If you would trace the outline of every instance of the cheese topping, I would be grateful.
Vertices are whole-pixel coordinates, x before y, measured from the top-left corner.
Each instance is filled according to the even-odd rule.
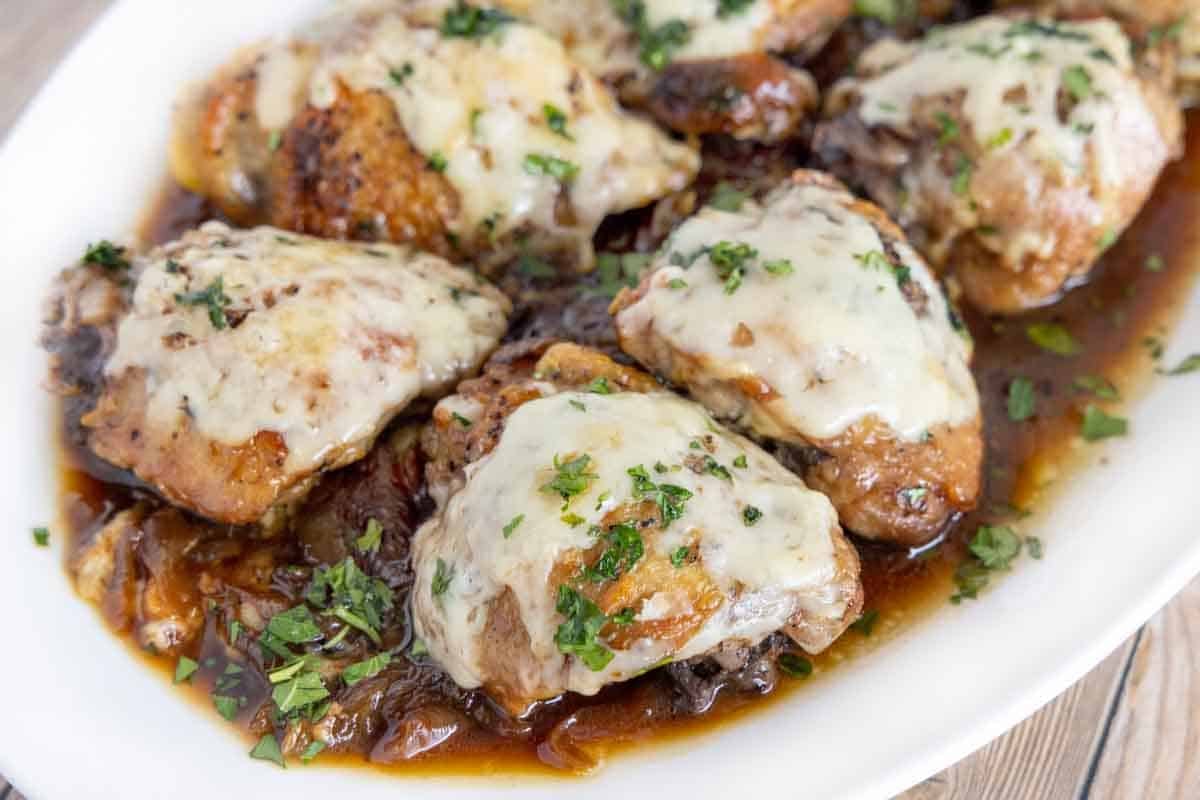
[[[749,201],[736,213],[707,207],[678,227],[656,258],[646,294],[616,316],[622,340],[651,337],[699,364],[697,370],[714,383],[763,380],[772,390],[748,420],[759,434],[785,439],[796,432],[809,440],[834,437],[867,415],[875,415],[907,439],[916,440],[937,423],[959,424],[978,414],[978,397],[968,366],[971,344],[954,330],[942,291],[920,257],[902,241],[893,244],[907,271],[897,273],[884,258],[884,244],[871,221],[845,206],[846,194],[822,186],[788,184],[774,191],[761,206]],[[745,261],[739,287],[713,263],[714,247],[722,242],[757,252]],[[928,298],[924,313],[918,315],[902,293],[901,282],[914,281]],[[723,411],[699,384],[688,387],[718,412]]]
[[[538,672],[526,684],[589,694],[666,661],[701,655],[728,638],[754,643],[787,624],[798,611],[813,619],[841,619],[849,600],[831,587],[837,576],[833,539],[841,535],[833,507],[749,440],[717,427],[700,406],[668,394],[564,392],[527,402],[510,415],[496,449],[466,468],[466,482],[414,538],[414,615],[418,633],[438,661],[461,687],[478,687],[487,679],[482,666],[487,604],[509,589],[515,595]],[[553,639],[563,616],[557,613],[555,568],[570,552],[589,549],[597,542],[589,530],[611,508],[638,501],[628,469],[641,465],[654,480],[678,485],[692,493],[681,516],[667,528],[644,531],[646,558],[667,558],[682,545],[697,542],[699,565],[725,596],[719,609],[681,647],[647,636],[618,651],[604,669],[594,671],[576,658],[565,659]],[[554,475],[554,460],[589,455],[588,470],[596,475],[585,491],[572,499],[568,510],[583,517],[574,527],[563,519],[563,499],[541,489]],[[690,610],[687,593],[661,587],[642,604],[635,622]],[[678,466],[698,453],[709,454],[733,473],[730,480]],[[455,576],[446,592],[434,598],[430,585],[439,558]],[[751,527],[742,518],[747,505],[760,509],[762,517]],[[695,441],[709,436],[713,450],[698,450]],[[523,518],[507,537],[503,529],[520,514]],[[744,454],[747,467],[734,467],[733,460]]]
[[[686,24],[688,32],[684,43],[672,50],[673,59],[690,60],[714,59],[766,50],[768,42],[786,27],[778,0],[753,0],[738,10],[719,16],[720,3],[715,0],[643,0],[646,24],[653,30],[675,22]],[[498,4],[530,20],[565,43],[572,56],[600,76],[612,76],[640,70],[638,37],[616,11],[612,0],[501,0]]]
[[[591,235],[605,215],[638,207],[686,186],[699,168],[695,150],[675,142],[653,126],[622,111],[603,84],[572,60],[559,42],[529,24],[511,20],[483,37],[446,36],[439,30],[448,2],[409,7],[405,14],[366,7],[326,18],[312,28],[323,48],[309,79],[308,102],[326,108],[336,99],[339,84],[357,91],[376,90],[387,93],[413,146],[444,174],[460,197],[461,213],[446,224],[465,239],[482,232],[494,236],[531,227],[571,240],[588,262]],[[259,86],[258,109],[274,104],[262,95],[288,90],[289,80],[263,80]],[[294,59],[286,49],[274,48],[267,53],[259,73],[290,75],[287,69],[269,66],[275,58]],[[552,125],[549,117],[560,114],[562,122]]]
[[[130,369],[145,370],[148,425],[176,427],[186,414],[194,428],[210,439],[230,445],[241,445],[260,431],[279,432],[287,447],[287,471],[303,473],[322,467],[331,452],[369,440],[391,417],[419,395],[439,393],[476,367],[504,334],[509,303],[499,292],[437,257],[394,246],[325,241],[265,227],[237,231],[218,223],[210,223],[138,261],[139,276],[130,313],[119,325],[115,351],[105,369],[111,379]]]
[[[866,124],[888,126],[914,136],[912,121],[919,98],[962,94],[962,111],[978,144],[997,156],[1018,145],[1036,154],[1051,170],[1062,168],[1075,175],[1083,171],[1090,157],[1103,184],[1118,185],[1123,178],[1119,119],[1146,107],[1131,65],[1130,44],[1116,23],[1106,19],[1077,23],[985,16],[967,23],[936,29],[920,41],[903,43],[885,39],[862,53],[856,72],[872,77],[843,79],[833,91],[853,90],[862,97],[858,112]],[[1062,103],[1069,102],[1069,111],[1060,119]],[[1154,119],[1143,111],[1142,118]]]

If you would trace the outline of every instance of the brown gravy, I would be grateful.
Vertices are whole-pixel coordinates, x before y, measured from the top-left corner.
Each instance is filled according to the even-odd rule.
[[[1187,298],[1200,258],[1200,112],[1188,116],[1187,155],[1167,168],[1143,212],[1093,271],[1090,280],[1052,306],[1020,317],[994,320],[969,312],[966,318],[976,342],[974,370],[983,403],[987,444],[985,494],[978,510],[959,521],[941,542],[916,554],[860,542],[867,609],[878,613],[870,636],[853,629],[813,661],[814,676],[806,680],[786,680],[769,695],[723,692],[711,710],[698,716],[643,714],[663,689],[654,674],[606,690],[596,698],[568,698],[556,713],[561,717],[573,710],[588,715],[594,734],[580,744],[595,759],[636,741],[693,735],[732,721],[752,709],[819,685],[819,675],[884,643],[898,631],[946,603],[954,590],[954,571],[965,555],[965,542],[980,524],[1013,524],[1044,502],[1047,488],[1069,478],[1076,450],[1077,443],[1082,407],[1095,401],[1117,414],[1121,403],[1098,401],[1073,388],[1073,380],[1082,375],[1102,375],[1119,389],[1122,403],[1131,399],[1155,364],[1152,341],[1164,336],[1172,319]],[[549,768],[536,740],[507,739],[482,731],[457,745],[400,765],[407,772],[446,774],[519,773],[564,774]],[[68,554],[75,552],[103,508],[128,505],[128,490],[99,481],[77,467],[65,449],[61,472],[62,517],[70,535]],[[205,204],[173,185],[164,194],[142,228],[146,242],[164,241],[209,215]],[[1042,320],[1063,323],[1084,346],[1084,353],[1068,359],[1041,350],[1026,338],[1025,325]],[[1015,375],[1031,378],[1037,395],[1037,415],[1025,422],[1011,422],[1006,411],[1007,388]],[[201,674],[190,692],[207,707],[211,682]],[[201,657],[219,642],[210,619]],[[169,673],[175,660],[146,656],[155,669]],[[321,755],[321,760],[363,762],[359,754]],[[249,707],[266,699],[266,687],[250,691]],[[1151,255],[1161,258],[1161,269],[1146,268]],[[1054,548],[1053,532],[1045,533],[1045,547]]]

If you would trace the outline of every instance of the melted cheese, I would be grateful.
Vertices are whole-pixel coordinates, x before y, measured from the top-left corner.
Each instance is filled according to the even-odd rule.
[[[657,257],[645,296],[616,315],[622,340],[653,337],[648,353],[660,342],[686,360],[695,359],[704,382],[735,382],[740,378],[764,380],[775,392],[749,420],[759,434],[781,438],[800,436],[810,440],[834,437],[867,415],[874,415],[913,441],[938,423],[959,424],[978,414],[978,397],[968,367],[970,344],[953,330],[942,291],[921,259],[907,245],[897,243],[897,251],[928,298],[927,312],[916,315],[890,271],[865,265],[857,256],[885,249],[871,221],[844,206],[846,194],[816,185],[785,185],[768,197],[763,207],[748,201],[738,213],[706,208],[678,228]],[[759,252],[749,265],[742,285],[730,295],[704,249],[723,241],[747,244]],[[777,258],[791,261],[792,274],[770,274],[762,265]],[[674,253],[697,256],[689,268],[669,264]],[[698,383],[689,387],[720,413]],[[671,288],[671,282],[685,281],[685,288]]]
[[[817,620],[839,620],[846,612],[847,598],[833,586],[838,579],[833,540],[841,535],[833,507],[749,440],[716,427],[700,406],[668,394],[598,394],[566,392],[527,402],[510,416],[496,449],[466,468],[466,483],[414,537],[414,615],[417,631],[438,661],[461,687],[478,687],[488,680],[482,666],[487,604],[506,590],[512,590],[531,641],[533,673],[524,679],[527,686],[593,694],[608,683],[625,679],[666,661],[701,655],[728,638],[753,644],[785,625],[798,612]],[[680,519],[646,539],[647,554],[667,558],[677,547],[697,540],[701,565],[726,598],[716,612],[679,650],[651,637],[616,652],[609,666],[596,672],[574,658],[565,659],[553,640],[562,618],[555,610],[556,591],[551,572],[566,554],[595,544],[587,529],[611,509],[635,501],[627,468],[644,465],[653,478],[682,486],[693,493]],[[574,527],[562,522],[562,499],[539,488],[552,478],[554,457],[585,453],[592,457],[591,469],[598,477],[569,507],[587,521]],[[734,472],[732,482],[682,467],[665,478],[654,471],[654,463],[679,464],[697,452],[692,441],[711,434],[715,449],[711,455]],[[679,612],[687,596],[666,588],[647,598],[635,620],[648,620]],[[439,558],[455,572],[447,592],[436,599],[429,588]],[[764,513],[753,528],[742,523],[742,509],[749,503]],[[503,526],[522,513],[525,518],[508,538],[502,534]],[[744,453],[748,468],[734,468],[731,461]]]
[[[1092,160],[1102,183],[1115,186],[1123,182],[1119,116],[1146,107],[1130,58],[1130,43],[1115,22],[1104,20],[1076,23],[1039,21],[1040,26],[1055,26],[1056,34],[1029,32],[1030,22],[992,15],[961,24],[939,28],[918,42],[881,41],[861,55],[856,72],[871,77],[843,79],[834,89],[836,94],[852,90],[862,97],[857,111],[868,125],[888,126],[914,137],[913,116],[921,98],[963,94],[962,109],[977,143],[995,158],[1019,146],[1036,155],[1052,172],[1061,169],[1079,175]],[[1091,90],[1061,121],[1058,112],[1060,92],[1069,96],[1063,74],[1084,70]],[[1143,109],[1142,115],[1152,122],[1153,117]]]
[[[692,148],[675,142],[653,126],[621,110],[605,86],[570,58],[560,43],[531,25],[512,21],[484,38],[445,37],[437,30],[447,3],[416,3],[401,13],[371,4],[352,4],[313,26],[311,35],[322,49],[309,78],[307,101],[320,108],[333,103],[341,83],[357,91],[378,90],[388,95],[413,146],[430,160],[445,160],[445,175],[460,197],[461,213],[446,224],[466,240],[483,231],[495,236],[531,227],[573,241],[587,262],[591,235],[605,215],[641,206],[687,185],[698,170],[698,157]],[[287,49],[276,47],[264,57],[257,107],[263,109],[285,104],[264,96],[290,91],[293,69],[272,66],[274,59],[296,60]],[[569,182],[529,171],[527,157],[558,158],[578,168]],[[544,108],[548,104],[566,114],[566,137],[547,125]]]
[[[131,312],[119,325],[115,350],[105,369],[110,378],[132,369],[144,369],[148,398],[147,425],[176,428],[185,413],[198,432],[218,442],[237,446],[263,430],[279,432],[288,448],[286,470],[303,475],[324,465],[332,454],[367,443],[385,422],[419,395],[440,393],[477,366],[503,335],[509,303],[499,292],[439,258],[399,247],[325,241],[265,227],[244,231],[210,223],[141,259]],[[180,304],[179,295],[206,290],[220,277],[229,303],[223,308],[231,323],[219,331],[210,319],[207,305]]]
[[[638,59],[638,43],[630,28],[615,11],[611,0],[501,0],[498,4],[532,21],[565,43],[572,56],[597,74],[611,76],[643,70]],[[785,11],[778,10],[779,0],[755,0],[742,11],[719,18],[717,0],[644,0],[648,24],[653,28],[675,20],[683,21],[689,28],[688,42],[674,51],[674,58],[681,60],[713,59],[761,51],[786,28]],[[792,44],[784,40],[774,44]]]

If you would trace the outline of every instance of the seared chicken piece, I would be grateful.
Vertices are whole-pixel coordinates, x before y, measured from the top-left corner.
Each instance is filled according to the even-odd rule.
[[[725,133],[740,138],[775,141],[794,135],[799,125],[818,104],[817,88],[810,75],[771,55],[783,51],[798,57],[814,54],[852,9],[849,0],[748,0],[741,2],[644,0],[503,0],[498,4],[537,23],[564,42],[572,55],[596,74],[618,86],[623,102],[648,109],[663,125],[684,133]]]
[[[862,54],[853,76],[839,81],[827,99],[828,120],[818,127],[814,147],[837,175],[862,188],[904,226],[937,270],[955,275],[971,302],[987,312],[1013,313],[1049,302],[1086,272],[1138,212],[1165,163],[1180,153],[1181,117],[1171,97],[1156,84],[1140,77],[1131,61],[1129,41],[1112,20],[1066,23],[1041,18],[989,16],[939,29],[917,42],[880,41]]]
[[[687,185],[699,168],[695,149],[675,142],[652,125],[621,110],[607,88],[567,54],[561,44],[537,28],[497,11],[447,3],[361,3],[342,5],[292,42],[265,44],[242,54],[210,83],[182,100],[172,143],[172,170],[182,185],[212,199],[220,210],[239,224],[266,223],[327,237],[407,242],[440,254],[488,255],[494,262],[528,251],[578,268],[591,266],[591,237],[605,215],[643,206]]]
[[[781,445],[781,459],[832,500],[846,529],[870,538],[917,546],[937,535],[954,515],[972,508],[978,498],[982,449],[979,399],[968,365],[972,344],[927,266],[880,209],[852,197],[838,182],[817,172],[801,171],[758,204],[748,200],[736,213],[707,207],[676,229],[636,289],[624,291],[612,304],[620,346],[650,369],[686,389],[719,418]]]
[[[361,458],[384,425],[418,396],[435,397],[477,368],[505,331],[509,302],[501,293],[438,257],[395,246],[328,242],[265,227],[242,231],[211,222],[133,262],[135,284],[129,313],[119,322],[114,349],[103,370],[104,386],[94,409],[83,416],[90,448],[104,460],[131,470],[171,500],[215,521],[253,523],[278,502],[298,499],[321,472]]]
[[[439,404],[425,442],[432,461],[428,475],[440,508],[414,537],[413,621],[432,655],[461,687],[482,687],[511,713],[520,714],[536,702],[570,691],[589,694],[653,668],[738,644],[753,645],[779,629],[810,653],[825,649],[858,614],[862,602],[857,555],[841,532],[832,506],[749,440],[717,426],[700,406],[657,389],[652,379],[575,345],[554,345],[530,370],[504,361]]]

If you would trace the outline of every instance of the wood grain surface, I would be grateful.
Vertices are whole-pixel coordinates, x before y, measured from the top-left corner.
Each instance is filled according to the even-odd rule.
[[[1142,800],[1197,800],[1200,796],[1200,582],[1198,578],[1154,619],[1076,685],[1026,721],[961,762],[900,795],[900,800]],[[110,0],[0,0],[0,140],[67,50],[90,23],[110,4]],[[24,796],[0,776],[0,800],[24,800]]]

